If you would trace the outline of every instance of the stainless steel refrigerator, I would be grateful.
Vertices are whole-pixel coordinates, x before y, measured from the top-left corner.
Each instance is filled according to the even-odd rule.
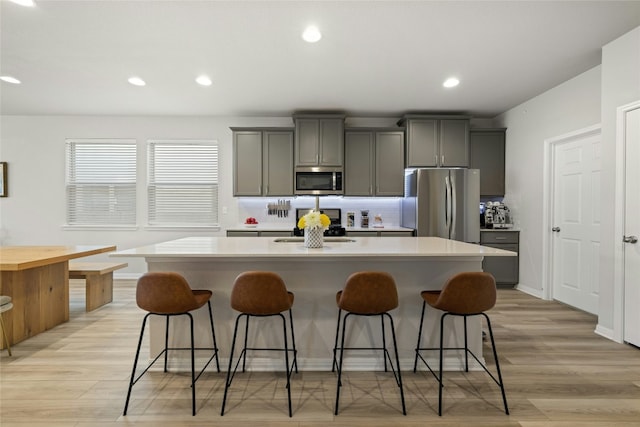
[[[480,239],[479,194],[479,183],[480,173],[479,169],[445,168],[435,168],[431,169],[421,169],[407,170],[405,174],[405,196],[402,200],[401,209],[401,223],[402,227],[415,228],[417,236],[433,236],[473,243],[479,243]]]

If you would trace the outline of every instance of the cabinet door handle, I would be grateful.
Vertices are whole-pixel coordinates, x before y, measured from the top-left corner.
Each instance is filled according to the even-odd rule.
[[[441,157],[441,165],[444,165],[445,163],[445,157],[443,154]]]
[[[434,162],[437,167],[438,164],[438,156],[436,155],[434,155]]]
[[[556,227],[558,226],[552,228],[553,233],[554,232],[559,232],[561,231],[560,227]]]
[[[495,240],[505,240],[508,238],[504,237],[495,237]]]
[[[628,243],[635,244],[638,242],[638,238],[635,236],[623,236],[623,242]]]

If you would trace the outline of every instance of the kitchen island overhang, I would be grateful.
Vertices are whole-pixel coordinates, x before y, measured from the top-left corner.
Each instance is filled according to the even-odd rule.
[[[389,272],[396,281],[399,297],[399,308],[391,312],[395,319],[402,369],[410,369],[413,365],[422,301],[419,294],[423,290],[438,290],[454,274],[465,271],[482,271],[482,259],[486,256],[516,256],[513,252],[434,237],[357,237],[345,242],[327,240],[322,248],[308,249],[300,242],[277,242],[278,238],[258,237],[189,237],[116,252],[111,257],[144,257],[150,271],[175,271],[185,276],[192,288],[213,290],[212,298],[218,343],[223,361],[228,355],[236,313],[229,307],[229,298],[235,277],[243,271],[256,270],[274,271],[282,276],[289,290],[296,294],[293,309],[299,367],[304,370],[320,370],[331,369],[337,314],[335,295],[343,286],[348,276],[357,271],[372,270]],[[369,346],[371,337],[379,337],[380,322],[364,318],[352,323],[349,333],[352,348]],[[345,357],[345,370],[383,370],[383,360],[379,352],[346,352]],[[263,327],[254,329],[249,338],[257,346],[278,346],[282,338],[278,327],[266,318]],[[436,347],[438,342],[439,312],[427,309],[422,347]],[[275,356],[257,353],[249,355],[251,369],[280,370],[281,360]],[[470,349],[478,355],[482,354],[481,320],[471,318],[468,323]],[[445,345],[459,346],[463,343],[462,319],[454,318],[446,329]],[[164,338],[164,322],[155,318],[151,323],[151,354],[155,355],[162,349]],[[196,346],[211,345],[205,312],[196,314]],[[186,346],[187,324],[175,318],[170,337],[171,345]],[[459,369],[464,358],[455,352],[448,352],[445,362],[445,369]],[[184,355],[174,354],[171,361],[178,366],[185,363]],[[436,361],[435,351],[429,359]]]

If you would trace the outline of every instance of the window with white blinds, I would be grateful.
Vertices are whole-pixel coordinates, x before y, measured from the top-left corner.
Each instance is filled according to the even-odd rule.
[[[218,168],[219,149],[216,141],[148,141],[148,225],[153,226],[200,226],[205,227],[218,226],[218,189],[219,185]]]
[[[66,173],[67,225],[72,226],[136,226],[136,140],[90,139],[66,139]]]

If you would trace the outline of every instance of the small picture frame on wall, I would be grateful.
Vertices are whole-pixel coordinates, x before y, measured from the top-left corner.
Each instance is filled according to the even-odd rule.
[[[8,167],[7,162],[0,162],[0,197],[6,197],[8,196],[7,175],[7,171]]]

